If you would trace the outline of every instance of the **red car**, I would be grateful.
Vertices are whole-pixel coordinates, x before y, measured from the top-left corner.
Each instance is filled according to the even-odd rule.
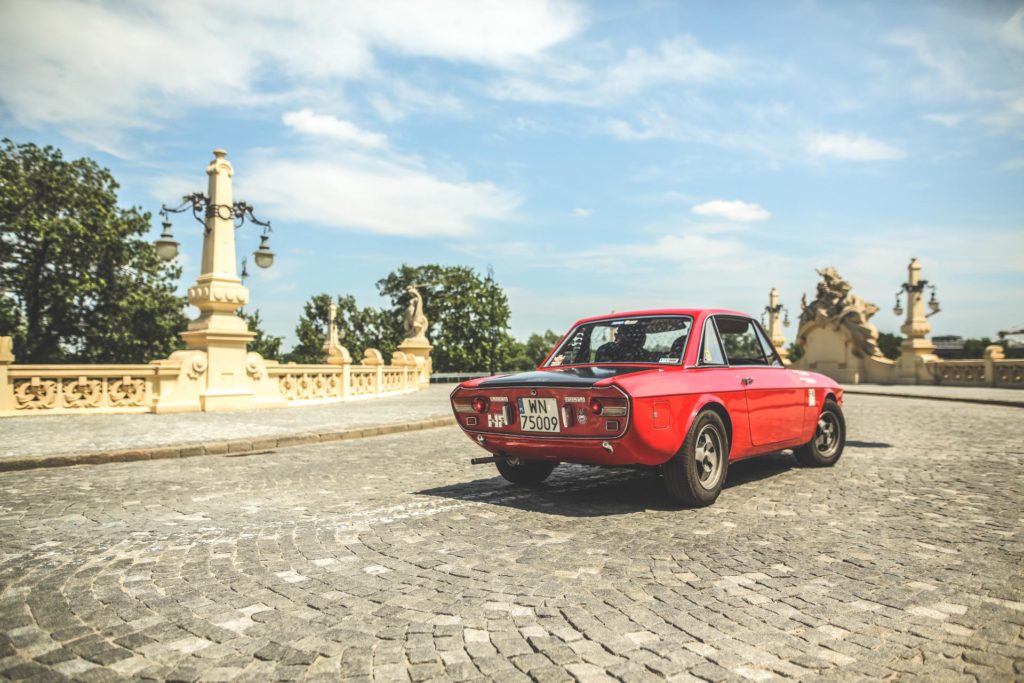
[[[840,458],[845,442],[842,389],[836,382],[820,374],[786,369],[759,324],[745,314],[723,310],[669,309],[599,316],[578,321],[536,371],[470,380],[459,385],[451,394],[451,403],[460,428],[493,456],[475,459],[474,463],[493,462],[504,479],[523,485],[539,485],[561,462],[608,466],[660,466],[667,491],[675,501],[699,507],[713,503],[722,488],[730,462],[791,448],[800,463],[807,466],[831,466]]]

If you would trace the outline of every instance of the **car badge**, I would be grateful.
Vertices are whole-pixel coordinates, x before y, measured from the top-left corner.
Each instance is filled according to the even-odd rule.
[[[535,389],[531,389],[531,396],[536,396],[537,394],[537,390]]]

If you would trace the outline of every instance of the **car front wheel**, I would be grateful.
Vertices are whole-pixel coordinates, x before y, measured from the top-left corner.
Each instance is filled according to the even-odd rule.
[[[497,461],[496,467],[503,478],[512,483],[528,486],[537,486],[547,478],[559,463],[544,461],[511,459],[507,461]]]
[[[841,409],[833,399],[829,398],[825,400],[820,413],[813,438],[806,444],[794,450],[794,455],[801,465],[809,467],[825,467],[834,465],[841,455],[845,445],[846,429],[845,420]]]
[[[680,449],[662,468],[663,477],[667,493],[676,501],[694,507],[702,507],[712,504],[718,497],[727,476],[729,448],[728,435],[722,420],[715,411],[707,410],[697,416]]]

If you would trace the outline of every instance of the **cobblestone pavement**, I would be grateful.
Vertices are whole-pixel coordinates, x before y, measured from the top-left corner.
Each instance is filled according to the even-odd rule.
[[[188,680],[360,679],[369,680],[696,680],[844,679],[1009,680],[1024,678],[1024,538],[1024,428],[1019,409],[853,395],[846,404],[851,437],[845,455],[833,469],[801,469],[785,454],[734,465],[720,500],[707,510],[672,509],[653,473],[562,466],[539,490],[517,489],[496,478],[492,467],[467,464],[478,449],[454,428],[290,449],[246,457],[212,457],[5,473],[0,482],[0,678],[110,680],[125,677]]]
[[[432,385],[424,390],[405,395],[369,400],[245,412],[153,414],[62,415],[0,418],[0,456],[29,456],[188,444],[244,438],[268,437],[294,433],[376,426],[451,415],[448,397],[453,387],[446,385]]]

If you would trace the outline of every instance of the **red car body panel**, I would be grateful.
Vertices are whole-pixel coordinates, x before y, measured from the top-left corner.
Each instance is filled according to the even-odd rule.
[[[665,309],[598,316],[577,321],[569,332],[588,322],[612,319],[686,315],[693,318],[681,363],[674,365],[647,363],[605,369],[601,364],[549,367],[541,366],[536,372],[476,379],[461,383],[452,393],[453,408],[460,427],[482,447],[493,454],[520,458],[610,466],[633,465],[659,466],[672,458],[681,446],[696,416],[707,408],[719,411],[730,433],[729,461],[734,461],[805,444],[813,438],[821,407],[828,396],[842,405],[842,388],[825,375],[769,366],[701,366],[697,363],[704,322],[711,316],[751,319],[744,314],[725,310]],[[515,413],[519,399],[554,399],[560,411],[571,406],[572,425],[559,411],[562,428],[558,434],[528,433],[519,428]],[[589,412],[590,399],[612,400],[623,395],[628,403],[627,415],[613,418]],[[466,412],[466,402],[478,397],[488,398],[489,406],[485,412]]]

